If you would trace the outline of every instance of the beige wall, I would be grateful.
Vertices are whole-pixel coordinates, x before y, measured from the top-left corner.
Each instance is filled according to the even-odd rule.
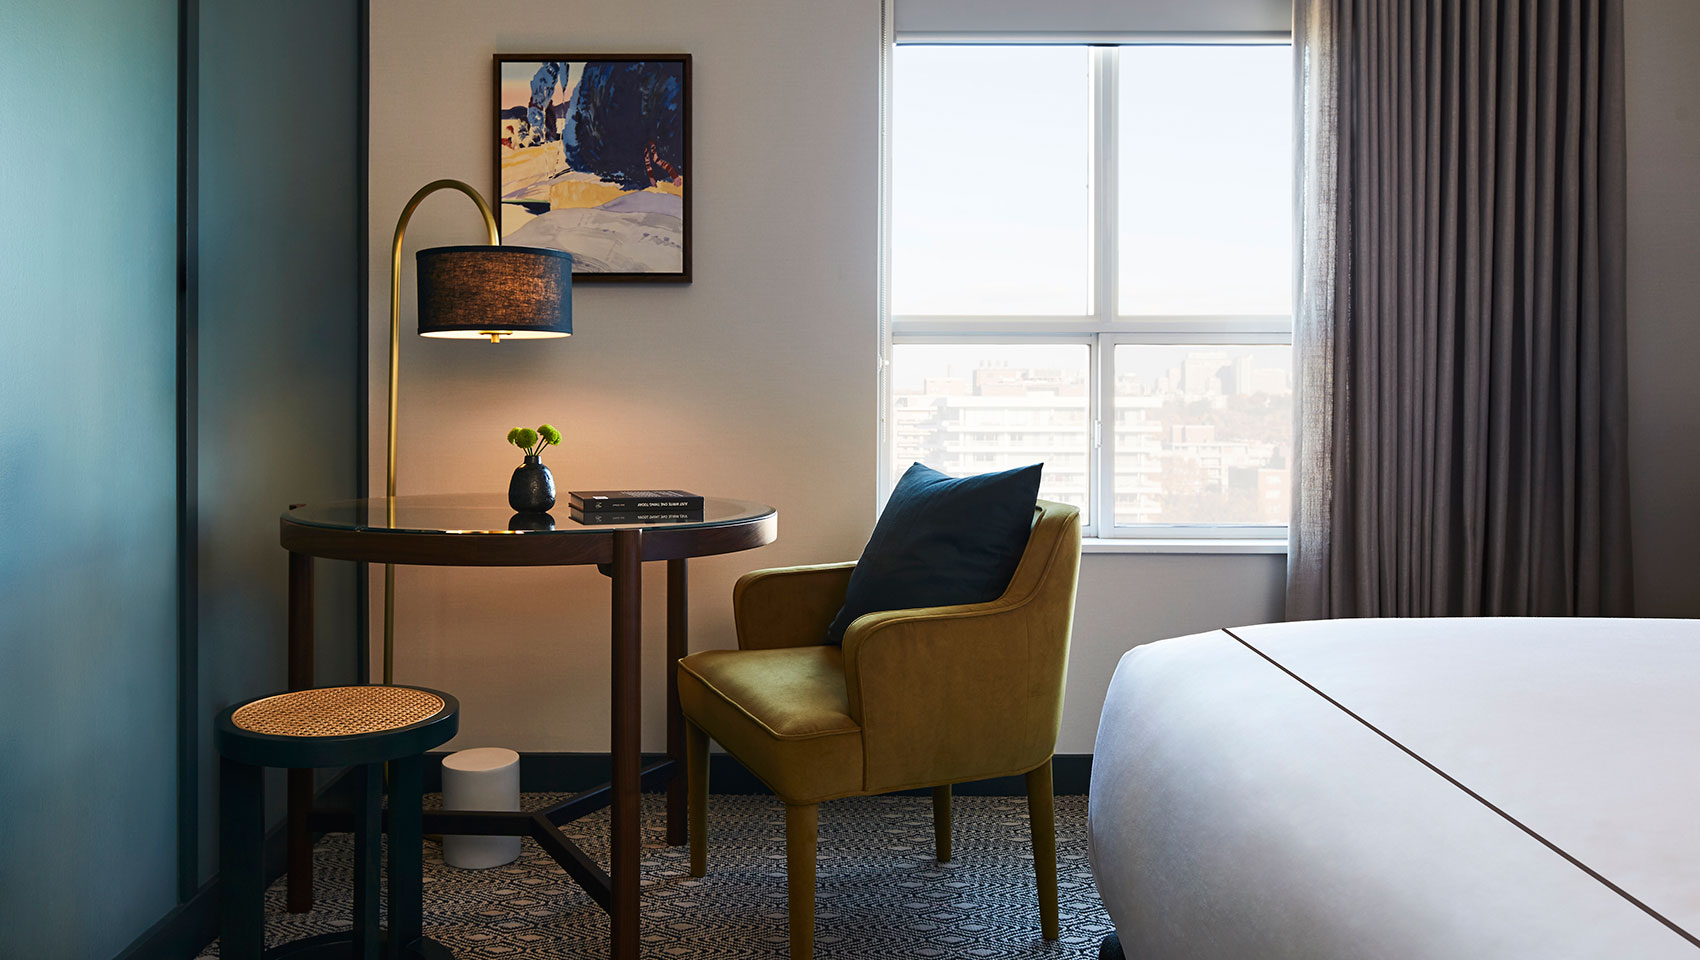
[[[1700,617],[1700,561],[1700,385],[1696,379],[1700,366],[1700,3],[1695,0],[1627,0],[1625,5],[1628,163],[1628,281],[1631,487],[1638,613],[1644,616]]]
[[[693,647],[730,646],[729,588],[738,574],[760,566],[855,557],[872,525],[875,493],[875,334],[878,0],[826,3],[753,0],[732,4],[515,0],[487,3],[375,1],[372,5],[371,245],[372,477],[381,493],[389,242],[395,217],[413,189],[437,177],[460,177],[489,189],[490,54],[502,52],[690,52],[693,64],[695,282],[687,286],[580,286],[575,292],[575,336],[561,343],[485,345],[402,338],[401,492],[407,493],[500,489],[515,461],[502,439],[508,426],[551,419],[568,438],[548,459],[564,488],[671,485],[770,502],[781,510],[781,538],[760,551],[693,563]],[[444,687],[464,701],[461,744],[495,743],[527,750],[600,751],[607,739],[607,585],[595,572],[403,568],[398,590],[398,679]],[[1118,655],[1135,642],[1279,617],[1283,557],[1089,556],[1085,559],[1062,752],[1090,752],[1104,687]],[[408,248],[479,240],[477,216],[463,198],[444,193],[422,206],[409,230]],[[658,570],[646,579],[646,749],[661,747],[662,588]],[[404,272],[404,331],[412,320],[412,263]]]

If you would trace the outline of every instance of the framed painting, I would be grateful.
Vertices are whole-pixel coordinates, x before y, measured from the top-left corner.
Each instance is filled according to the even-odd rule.
[[[690,55],[500,54],[494,57],[495,115],[494,157],[496,211],[503,243],[565,250],[574,256],[574,282],[689,282],[691,278],[690,159]]]

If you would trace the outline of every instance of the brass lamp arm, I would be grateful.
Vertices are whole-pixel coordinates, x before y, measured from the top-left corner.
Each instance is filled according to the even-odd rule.
[[[500,245],[498,226],[490,207],[478,191],[467,183],[453,179],[440,179],[427,184],[416,192],[405,205],[396,225],[392,247],[389,328],[388,417],[386,478],[387,520],[393,527],[397,479],[398,384],[399,378],[399,305],[403,242],[406,227],[414,211],[427,196],[442,189],[459,190],[474,202],[483,218],[490,245]],[[393,682],[394,630],[394,565],[385,564],[384,606],[383,681],[388,684]]]
[[[500,245],[499,230],[491,209],[478,191],[467,183],[452,179],[440,179],[427,184],[415,193],[403,208],[396,226],[392,246],[390,309],[390,336],[386,496],[396,497],[396,463],[399,365],[399,304],[404,231],[414,211],[427,196],[442,189],[455,189],[467,195],[476,205],[483,218],[491,245]]]

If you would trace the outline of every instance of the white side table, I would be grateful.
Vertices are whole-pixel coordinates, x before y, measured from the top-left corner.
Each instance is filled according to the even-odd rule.
[[[519,754],[511,749],[492,747],[481,747],[461,750],[444,757],[442,774],[443,804],[446,809],[501,811],[520,811]],[[443,838],[444,861],[450,866],[469,869],[483,869],[509,864],[519,857],[522,839],[516,836],[466,836],[448,835]]]

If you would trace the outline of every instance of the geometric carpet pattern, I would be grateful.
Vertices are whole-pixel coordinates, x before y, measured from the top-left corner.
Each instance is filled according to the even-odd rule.
[[[953,805],[953,860],[942,865],[934,861],[930,798],[884,796],[830,801],[820,806],[816,915],[816,956],[825,960],[887,960],[934,957],[1009,958],[1093,958],[1111,926],[1098,899],[1087,854],[1085,796],[1056,797],[1061,940],[1045,942],[1040,935],[1025,797],[955,797]],[[783,805],[771,795],[715,795],[710,798],[708,876],[689,877],[687,847],[666,847],[661,795],[644,796],[642,954],[650,960],[782,960],[788,955]],[[450,947],[460,960],[586,960],[607,957],[607,916],[528,838],[517,862],[483,871],[447,867],[437,843],[425,843],[425,933]],[[316,909],[306,915],[285,913],[281,879],[267,893],[267,946],[310,935],[349,929],[352,837],[330,833],[315,848]],[[606,863],[606,810],[567,826],[566,832],[599,862]],[[523,805],[531,810],[562,799],[559,795],[526,794]],[[216,941],[202,956],[217,957]]]

